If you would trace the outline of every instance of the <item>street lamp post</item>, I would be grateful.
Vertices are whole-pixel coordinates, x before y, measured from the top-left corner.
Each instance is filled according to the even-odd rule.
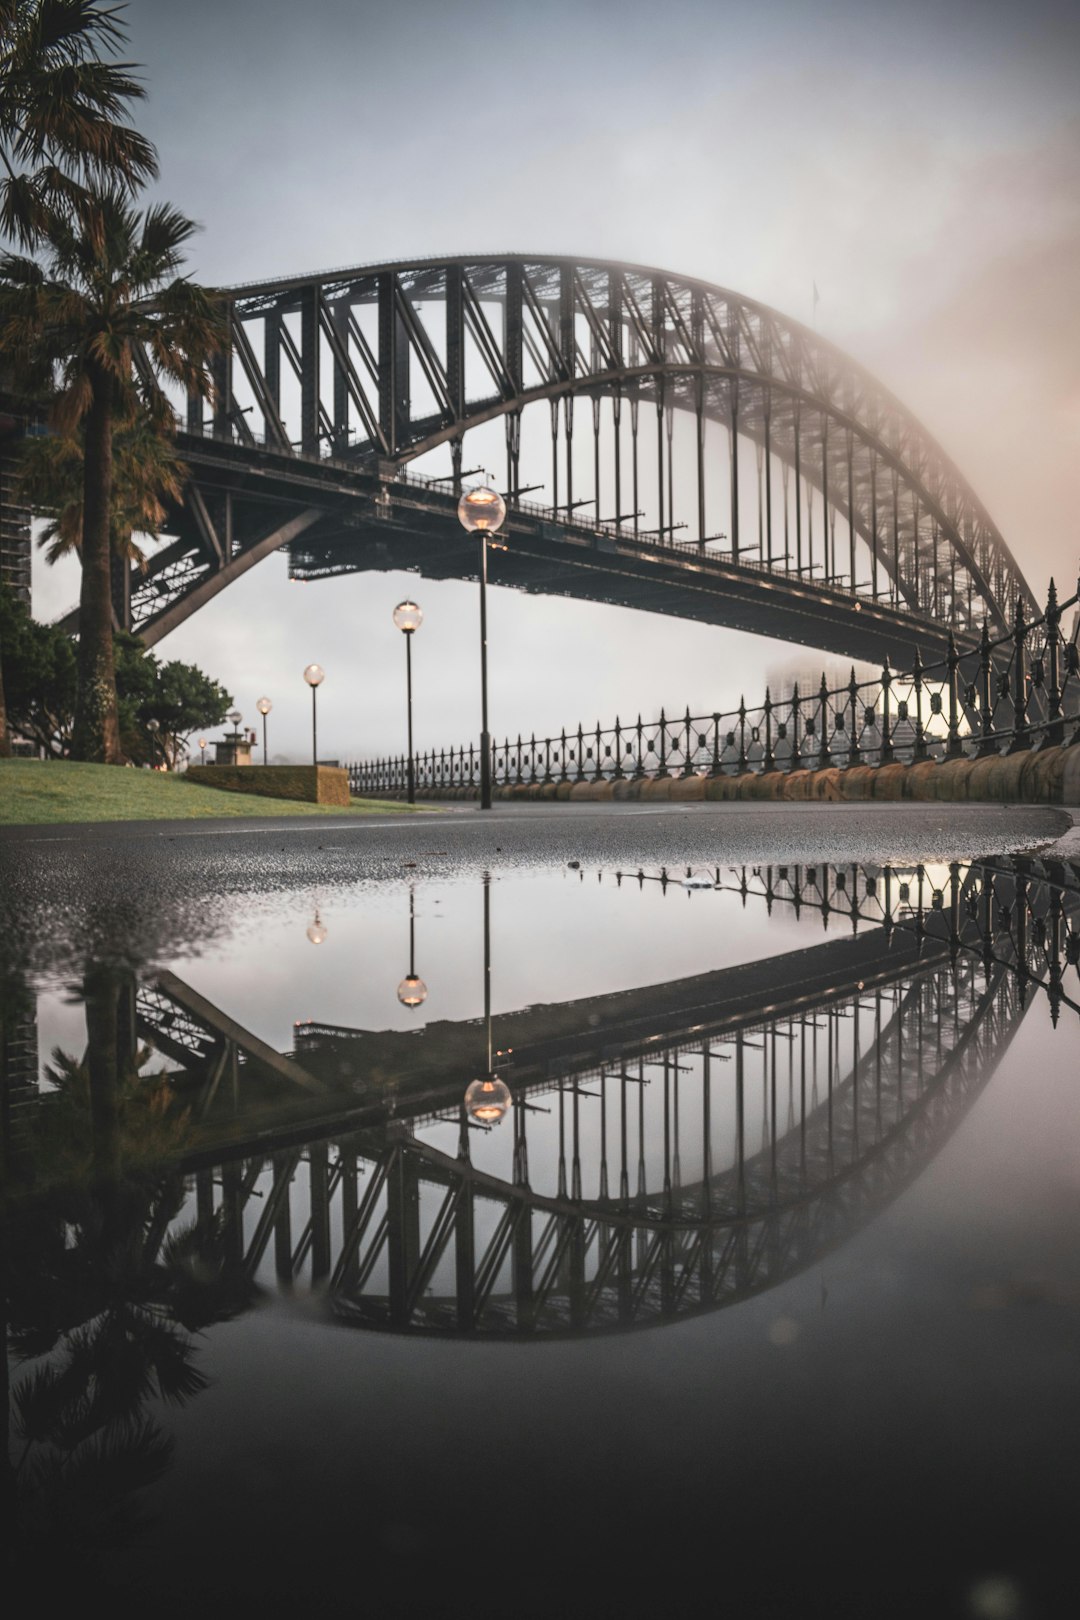
[[[411,666],[411,644],[412,636],[422,623],[423,617],[422,611],[414,601],[407,600],[398,604],[393,611],[393,622],[404,635],[406,650],[407,692],[407,794],[409,804],[415,803],[415,775],[413,741],[412,683]]]
[[[151,768],[156,769],[156,751],[157,735],[160,729],[160,723],[156,718],[152,718],[147,721],[147,730],[150,734],[151,760]]]
[[[262,717],[264,766],[268,765],[267,738],[267,717],[272,708],[272,701],[266,697],[261,697],[258,701],[256,707]]]
[[[311,663],[303,672],[305,681],[311,686],[312,698],[312,731],[313,765],[317,767],[317,690],[325,677],[325,672],[319,664]]]
[[[205,764],[205,752],[207,741],[206,737],[200,737],[198,740],[198,744],[200,751],[200,764]]]
[[[482,809],[491,809],[491,749],[488,725],[487,659],[487,620],[486,599],[487,577],[487,538],[500,528],[506,516],[505,502],[497,491],[486,486],[480,486],[464,493],[458,502],[458,519],[467,531],[477,533],[480,543],[480,621],[482,726],[480,745],[480,804]]]

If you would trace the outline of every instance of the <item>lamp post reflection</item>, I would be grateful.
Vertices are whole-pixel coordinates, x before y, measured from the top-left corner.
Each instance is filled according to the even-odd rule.
[[[313,920],[306,930],[306,936],[313,945],[321,945],[326,939],[328,930],[320,918],[318,907],[316,906]]]
[[[498,1124],[512,1107],[512,1098],[508,1086],[494,1073],[491,1002],[490,880],[490,874],[484,874],[484,1014],[486,1049],[486,1065],[484,1074],[471,1082],[464,1095],[464,1109],[467,1116],[480,1125],[489,1126]]]
[[[411,1010],[419,1007],[426,999],[428,992],[425,982],[415,973],[415,897],[414,886],[410,884],[409,899],[409,970],[407,975],[398,985],[397,996],[400,1003]]]

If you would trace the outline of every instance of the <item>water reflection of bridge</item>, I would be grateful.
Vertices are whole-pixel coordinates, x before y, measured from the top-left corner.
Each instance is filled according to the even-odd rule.
[[[1080,890],[1068,875],[1001,863],[941,875],[845,869],[761,868],[735,875],[743,900],[816,907],[828,919],[841,910],[852,935],[769,960],[644,989],[510,1014],[498,1021],[499,1044],[515,1049],[506,1074],[516,1104],[501,1130],[478,1134],[460,1105],[465,1081],[475,1074],[483,1040],[477,1022],[430,1026],[422,1035],[300,1026],[295,1057],[278,1055],[170,974],[139,985],[131,1001],[134,1029],[175,1065],[168,1084],[192,1106],[191,1124],[173,1172],[192,1177],[199,1225],[224,1228],[230,1264],[248,1277],[318,1284],[341,1321],[414,1333],[537,1336],[634,1328],[732,1304],[794,1275],[871,1219],[924,1169],[970,1108],[1017,1029],[1034,984],[1042,983],[1056,1009],[1078,1005],[1064,976],[1078,961]]]

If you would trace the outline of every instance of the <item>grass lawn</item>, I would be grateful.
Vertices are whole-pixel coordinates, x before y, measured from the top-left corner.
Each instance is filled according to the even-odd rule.
[[[348,808],[325,806],[210,788],[185,782],[183,777],[142,770],[62,761],[0,760],[0,825],[53,824],[80,822],[258,817],[350,817],[388,811],[407,811],[410,807],[401,803],[354,799]]]

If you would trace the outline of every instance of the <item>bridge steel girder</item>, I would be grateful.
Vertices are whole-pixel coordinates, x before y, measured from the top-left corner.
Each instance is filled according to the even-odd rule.
[[[301,276],[229,288],[234,331],[261,322],[268,352],[275,332],[287,339],[287,322],[309,322],[313,300],[337,311],[347,341],[331,357],[339,391],[348,377],[356,415],[354,458],[387,457],[401,465],[443,441],[454,442],[493,413],[518,412],[531,402],[597,392],[697,412],[696,377],[710,379],[700,408],[715,421],[738,419],[739,431],[761,441],[768,414],[772,452],[822,489],[857,496],[853,518],[864,537],[874,538],[873,488],[879,469],[898,476],[904,497],[899,550],[901,573],[918,599],[916,543],[936,525],[946,546],[970,571],[989,617],[1006,614],[1025,583],[1003,540],[961,475],[917,420],[868,373],[820,336],[760,302],[703,281],[640,266],[546,256],[512,255],[401,262]],[[288,338],[304,395],[308,442],[320,393],[317,354]],[[807,454],[796,457],[795,424],[809,431]],[[931,561],[941,581],[952,568],[947,555]],[[413,408],[414,381],[430,406]],[[848,462],[845,434],[852,432],[854,459]],[[825,439],[825,465],[811,450]]]
[[[417,481],[388,480],[376,471],[325,459],[319,461],[182,434],[177,448],[191,472],[187,502],[170,519],[178,537],[131,574],[132,627],[150,647],[272,551],[289,546],[294,576],[311,579],[367,569],[409,569],[434,578],[475,578],[476,554],[456,522],[454,494]],[[909,667],[917,647],[924,659],[946,654],[950,627],[926,617],[777,571],[772,573],[707,554],[688,553],[580,524],[554,523],[547,513],[511,507],[504,530],[509,549],[489,552],[490,581],[531,592],[555,593],[741,628],[879,663],[888,658],[899,667]],[[972,631],[957,637],[961,650],[974,651],[978,639]],[[222,519],[208,537],[206,513],[217,511]]]
[[[815,333],[759,302],[709,283],[639,266],[554,256],[456,257],[356,267],[228,288],[231,349],[214,364],[218,390],[212,420],[190,399],[182,450],[207,507],[223,501],[226,533],[192,515],[193,500],[174,516],[178,541],[131,583],[133,628],[153,643],[273,547],[267,537],[314,509],[300,552],[290,536],[296,578],[375,567],[433,568],[453,528],[453,502],[400,477],[409,464],[446,445],[459,483],[467,432],[505,417],[509,478],[517,490],[523,413],[548,408],[552,432],[551,507],[526,509],[512,492],[508,527],[516,546],[542,525],[548,561],[566,555],[568,592],[623,603],[625,594],[580,565],[588,537],[689,575],[713,565],[733,604],[722,618],[699,590],[677,605],[668,580],[646,607],[744,627],[873,660],[943,650],[950,630],[969,647],[986,619],[994,631],[1008,632],[1019,597],[1034,617],[1039,607],[1002,537],[956,468],[914,417],[868,373]],[[627,462],[633,449],[633,505],[638,493],[638,422],[655,415],[655,468],[658,538],[647,543],[629,509]],[[676,509],[687,514],[702,552],[719,537],[705,535],[708,479],[725,481],[731,553],[712,559],[672,545]],[[591,403],[595,459],[592,522],[574,521],[572,441],[589,432],[588,414],[575,401]],[[684,464],[675,478],[674,424],[693,421],[697,488],[689,489]],[[758,459],[757,544],[750,533],[752,478],[730,446],[742,441]],[[415,530],[384,531],[386,495],[415,514]],[[710,422],[731,435],[723,458],[707,449]],[[538,556],[532,583],[527,563],[507,582],[542,590]],[[609,468],[601,469],[604,419],[610,418]],[[777,559],[772,540],[782,510],[785,548]],[[612,482],[616,521],[600,521]],[[857,624],[858,612],[874,619],[873,635]],[[357,531],[387,551],[354,544]],[[250,512],[260,500],[282,510]],[[464,551],[453,572],[468,575]],[[318,535],[318,559],[306,561]]]

